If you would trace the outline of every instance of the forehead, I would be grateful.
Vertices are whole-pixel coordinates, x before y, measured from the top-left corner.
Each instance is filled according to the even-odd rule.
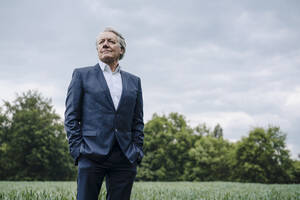
[[[106,39],[112,39],[117,40],[117,35],[116,35],[112,32],[102,32],[99,36],[99,40]]]

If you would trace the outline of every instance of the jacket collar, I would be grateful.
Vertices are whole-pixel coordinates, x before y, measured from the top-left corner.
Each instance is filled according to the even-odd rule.
[[[128,78],[126,73],[122,70],[120,70],[121,77],[122,81],[122,91],[121,96],[117,109],[115,109],[113,101],[106,81],[102,70],[98,62],[94,67],[95,72],[97,81],[102,89],[105,91],[105,97],[114,111],[118,111],[120,107],[124,104],[125,101],[124,94],[127,90],[127,84]]]

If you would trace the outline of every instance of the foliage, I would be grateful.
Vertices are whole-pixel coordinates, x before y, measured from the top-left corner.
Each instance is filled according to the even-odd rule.
[[[133,187],[131,197],[131,199],[142,200],[167,200],[171,199],[200,200],[300,200],[300,185],[282,185],[248,184],[225,182],[146,182],[136,182]],[[0,200],[12,199],[19,200],[23,199],[38,200],[67,200],[76,199],[76,182],[0,182]],[[98,200],[106,200],[106,195],[105,184],[103,184],[99,196]]]
[[[221,126],[218,124],[212,133],[205,123],[197,125],[194,129],[189,127],[183,115],[176,113],[171,113],[167,116],[159,116],[155,113],[152,119],[145,126],[145,134],[144,145],[145,157],[140,168],[137,178],[142,180],[155,181],[171,181],[194,180],[201,180],[205,181],[210,180],[229,180],[228,175],[230,172],[230,164],[232,153],[233,145],[223,139],[223,132]]]
[[[189,153],[189,159],[185,166],[185,176],[187,180],[198,181],[227,180],[229,180],[231,172],[231,157],[233,149],[233,145],[226,141],[221,138],[219,139],[211,136],[208,136],[198,139],[195,144],[194,147],[190,148]]]
[[[188,157],[188,151],[186,151],[189,147],[193,145],[194,139],[199,136],[193,135],[193,130],[187,126],[187,124],[183,116],[176,113],[171,113],[168,117],[164,116],[159,116],[154,114],[152,119],[147,123],[145,127],[144,150],[146,155],[142,163],[141,169],[138,178],[145,180],[155,180],[153,181],[161,180],[170,181],[181,180],[185,180],[184,173],[184,165],[187,161]]]
[[[148,181],[235,181],[269,183],[300,183],[300,161],[291,160],[285,143],[286,135],[277,127],[270,126],[266,129],[259,127],[255,127],[250,131],[248,136],[235,143],[224,139],[222,127],[218,124],[212,129],[202,122],[193,128],[189,126],[184,116],[177,113],[160,116],[156,114],[145,125],[144,152],[145,156],[141,165],[138,170],[137,180]],[[12,102],[5,101],[4,106],[0,108],[0,180],[73,180],[76,175],[76,170],[68,151],[68,146],[61,119],[55,112],[50,100],[43,97],[37,91],[29,91],[19,96]]]
[[[74,178],[75,172],[71,159],[68,155],[68,148],[63,126],[59,116],[55,112],[51,104],[51,100],[44,98],[37,91],[29,91],[19,96],[11,103],[7,101],[4,102],[4,108],[1,113],[0,118],[0,153],[1,157],[0,162],[1,169],[0,174],[0,179],[5,180],[69,180]]]
[[[144,150],[145,156],[138,173],[137,180],[154,181],[235,181],[250,182],[273,183],[299,183],[299,162],[293,161],[291,159],[285,143],[286,136],[281,131],[279,127],[270,127],[266,129],[256,127],[249,131],[249,137],[244,137],[240,142],[234,143],[224,139],[222,127],[218,124],[214,127],[213,131],[204,123],[200,124],[192,129],[187,123],[184,116],[177,113],[171,113],[167,116],[154,114],[151,120],[146,123],[145,128]]]
[[[295,183],[299,184],[300,182],[300,161],[296,160],[294,160],[293,163],[293,167],[291,171],[290,172],[290,173],[292,177],[292,182]]]
[[[217,124],[214,129],[213,133],[213,137],[220,138],[224,137],[223,136],[223,130],[221,126],[219,125],[221,124]]]
[[[237,163],[236,168],[239,173],[236,173],[238,180],[243,181],[250,182],[273,183],[285,183],[290,182],[291,177],[288,172],[292,167],[292,162],[289,155],[289,152],[286,148],[285,141],[286,135],[280,131],[280,127],[270,127],[267,129],[259,128],[255,128],[249,133],[249,137],[243,138],[241,142],[239,142],[236,153],[236,159]]]

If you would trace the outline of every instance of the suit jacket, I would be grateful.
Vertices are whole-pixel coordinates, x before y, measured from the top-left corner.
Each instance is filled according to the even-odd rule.
[[[109,153],[115,141],[119,143],[120,148],[131,163],[135,162],[140,163],[143,156],[143,151],[142,149],[144,136],[143,131],[144,126],[143,117],[143,105],[141,83],[140,78],[122,70],[120,70],[122,82],[122,92],[118,107],[115,109],[111,95],[102,71],[98,63],[94,66],[74,69],[71,82],[69,86],[66,100],[65,121],[65,129],[68,137],[70,153],[75,160],[75,164],[77,164],[77,160],[80,154],[85,155],[94,159],[100,159]]]

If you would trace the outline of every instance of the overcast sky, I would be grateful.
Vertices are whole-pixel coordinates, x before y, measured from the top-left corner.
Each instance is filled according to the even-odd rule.
[[[259,126],[278,125],[287,135],[287,145],[295,159],[300,151],[300,77],[300,0],[278,0],[213,1],[201,0],[167,1],[157,0],[145,1],[139,0],[131,1],[118,0],[114,1],[88,0],[53,0],[49,1],[35,0],[12,0],[0,2],[0,21],[1,25],[0,38],[0,99],[12,101],[16,94],[32,89],[38,89],[45,97],[50,97],[57,112],[63,117],[66,93],[73,69],[79,67],[95,65],[98,61],[94,38],[106,27],[112,27],[122,33],[127,42],[127,52],[120,64],[123,69],[141,77],[143,90],[145,122],[151,119],[153,113],[164,114],[177,111],[185,116],[191,126],[204,122],[212,128],[218,123],[223,127],[225,138],[234,141],[240,140],[242,136],[246,136],[252,127]]]

